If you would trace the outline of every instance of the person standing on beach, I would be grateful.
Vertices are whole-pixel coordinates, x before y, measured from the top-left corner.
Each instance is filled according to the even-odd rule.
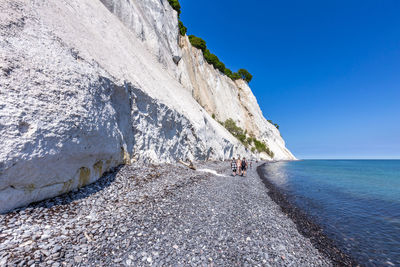
[[[246,176],[246,172],[248,165],[246,160],[244,156],[241,162],[241,166],[242,176]]]
[[[234,157],[233,158],[231,162],[232,174],[232,176],[236,176],[237,170],[237,163]]]
[[[241,163],[240,156],[239,156],[236,162],[237,170],[237,175],[241,175]]]

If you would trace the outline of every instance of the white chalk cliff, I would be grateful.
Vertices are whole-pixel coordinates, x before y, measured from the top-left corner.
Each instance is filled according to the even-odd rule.
[[[56,1],[2,0],[0,4],[0,213],[23,205],[67,192],[95,181],[106,171],[113,167],[136,160],[159,162],[175,162],[179,159],[189,160],[226,159],[238,154],[249,157],[269,157],[265,154],[255,156],[209,114],[215,114],[217,119],[223,121],[231,117],[240,126],[264,141],[274,153],[277,160],[296,158],[287,150],[278,130],[264,118],[255,98],[245,81],[232,81],[204,61],[201,51],[191,46],[187,37],[179,37],[177,12],[172,9],[167,0],[60,0]]]

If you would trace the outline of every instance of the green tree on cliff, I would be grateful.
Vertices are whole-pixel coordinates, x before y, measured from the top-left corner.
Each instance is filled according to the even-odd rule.
[[[206,42],[202,39],[193,35],[189,35],[189,40],[192,46],[202,50],[204,58],[209,64],[213,65],[213,67],[221,72],[233,80],[244,79],[248,84],[252,80],[252,76],[247,70],[241,69],[237,72],[233,73],[230,69],[226,67],[224,63],[220,61],[218,57],[210,52],[207,48]],[[167,0],[173,9],[177,11],[178,15],[178,19],[181,13],[181,6],[178,0]],[[178,20],[178,26],[180,35],[185,36],[187,32],[187,28],[184,25],[182,21]]]
[[[203,51],[203,54],[206,50],[206,42],[202,39],[193,35],[189,35],[189,40],[192,45],[193,46]]]
[[[187,27],[184,26],[183,22],[179,20],[178,24],[179,28],[179,31],[182,36],[186,36],[185,35],[187,32]]]
[[[253,76],[245,69],[239,69],[238,73],[242,79],[246,81],[248,84],[251,81]]]
[[[172,8],[178,12],[178,16],[180,16],[181,12],[181,8],[180,4],[178,0],[168,0],[168,1]]]
[[[231,78],[234,80],[242,79],[241,78],[240,73],[239,75],[236,71],[236,73],[233,73]]]

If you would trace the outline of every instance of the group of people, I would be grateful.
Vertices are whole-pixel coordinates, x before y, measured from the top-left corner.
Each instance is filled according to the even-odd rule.
[[[242,161],[239,156],[238,159],[233,158],[231,162],[232,174],[234,176],[238,175],[245,176],[246,176],[246,172],[249,166],[252,167],[252,162],[251,160],[249,164],[245,157],[242,158]]]

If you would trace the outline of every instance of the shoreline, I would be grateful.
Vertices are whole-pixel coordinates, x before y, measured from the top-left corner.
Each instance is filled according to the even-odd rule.
[[[362,266],[349,255],[340,250],[335,244],[335,242],[324,234],[322,228],[311,219],[305,213],[292,203],[290,202],[288,198],[279,188],[269,181],[262,169],[269,162],[267,162],[257,166],[257,174],[268,190],[268,194],[273,201],[280,207],[282,212],[288,216],[295,224],[299,233],[310,240],[313,246],[321,253],[330,259],[334,265],[341,266]]]
[[[214,170],[216,175],[206,171],[197,171],[175,164],[164,164],[158,165],[137,163],[127,166],[122,166],[92,184],[75,191],[21,208],[0,216],[0,241],[3,246],[0,250],[0,265],[21,265],[38,266],[45,264],[49,266],[116,266],[171,265],[239,266],[246,265],[254,266],[333,266],[333,262],[314,247],[309,239],[300,234],[294,223],[267,194],[267,191],[257,172],[258,164],[249,169],[246,177],[232,176],[228,162],[217,161],[195,162],[199,170]]]

